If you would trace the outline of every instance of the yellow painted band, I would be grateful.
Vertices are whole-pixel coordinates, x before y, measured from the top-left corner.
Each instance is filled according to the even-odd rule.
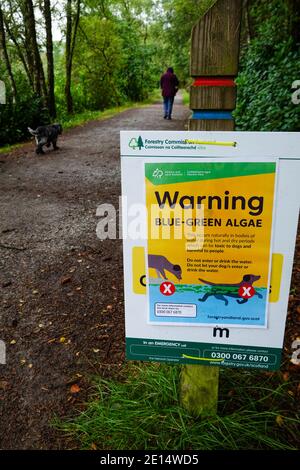
[[[224,360],[224,358],[220,359],[204,358],[195,357],[183,354],[182,353],[182,358],[197,360],[202,361],[219,362],[223,362]]]
[[[193,144],[211,145],[224,146],[230,146],[234,147],[238,144],[235,142],[226,142],[218,141],[220,142],[214,141],[203,141],[190,139],[186,139],[186,143]]]

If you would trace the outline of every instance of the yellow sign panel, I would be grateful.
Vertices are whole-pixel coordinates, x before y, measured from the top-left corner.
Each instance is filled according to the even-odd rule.
[[[146,279],[145,272],[146,274],[145,257],[145,251],[143,247],[132,247],[132,272],[133,292],[136,294],[141,294],[146,295]]]
[[[230,162],[204,163],[165,163],[158,168],[153,164],[145,164],[146,180],[146,200],[148,215],[148,251],[150,314],[150,321],[155,323],[214,324],[226,324],[244,326],[267,326],[267,309],[270,269],[270,254],[276,171],[276,162]]]
[[[273,253],[272,256],[272,265],[271,274],[270,285],[269,302],[274,302],[272,303],[278,302],[280,295],[280,288],[282,275],[283,261],[283,255],[278,253]]]

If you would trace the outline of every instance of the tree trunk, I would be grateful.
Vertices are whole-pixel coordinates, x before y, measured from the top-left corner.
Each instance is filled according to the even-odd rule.
[[[27,33],[27,40],[28,44],[31,48],[33,59],[33,69],[34,87],[34,91],[40,96],[45,98],[47,97],[47,93],[44,73],[39,51],[36,32],[34,10],[32,0],[23,0],[23,14],[25,26]]]
[[[72,0],[67,0],[66,9],[66,17],[67,21],[66,28],[66,35],[65,56],[66,72],[65,93],[67,110],[68,114],[73,112],[73,104],[71,90],[71,73],[72,69],[71,52],[72,28]]]
[[[249,0],[244,0],[244,6],[243,4],[245,22],[246,34],[247,40],[248,45],[253,37],[253,33],[250,16],[250,9]]]
[[[52,30],[51,9],[50,0],[44,0],[44,15],[46,30],[46,39],[47,61],[47,77],[48,81],[47,86],[47,99],[49,112],[51,117],[56,117],[56,110],[54,88],[54,72],[53,49]]]
[[[33,78],[29,70],[28,63],[27,65],[26,59],[22,51],[21,47],[14,34],[6,18],[4,16],[4,23],[7,33],[11,40],[14,44],[18,55],[20,60],[22,63],[30,85],[32,89],[33,87]]]
[[[4,60],[10,80],[12,89],[13,99],[15,103],[17,96],[17,90],[15,80],[13,74],[9,57],[6,44],[5,28],[4,27],[3,13],[0,5],[0,46],[2,54],[3,54]]]
[[[35,72],[34,57],[32,43],[32,38],[28,26],[28,21],[27,4],[26,0],[22,0],[20,3],[20,9],[22,14],[24,26],[24,56],[26,57],[26,61],[30,78],[30,82],[32,86],[32,90],[36,92],[35,79]]]
[[[81,1],[79,0],[77,0],[76,7],[76,12],[75,16],[73,32],[72,36],[71,55],[71,60],[73,60],[73,56],[75,47],[77,32],[79,23],[80,13],[80,7]]]
[[[65,52],[66,74],[65,93],[67,109],[67,113],[73,113],[73,101],[71,91],[71,85],[72,67],[73,57],[76,40],[77,31],[79,22],[80,14],[80,0],[77,0],[75,17],[73,23],[72,8],[72,0],[67,0],[66,9],[67,26],[66,27],[66,41]]]

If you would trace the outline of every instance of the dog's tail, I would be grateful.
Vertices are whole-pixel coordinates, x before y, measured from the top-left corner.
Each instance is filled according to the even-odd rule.
[[[210,286],[216,285],[217,285],[217,284],[204,280],[200,278],[198,278],[201,282],[207,285],[212,285]]]
[[[234,287],[238,287],[242,284],[238,283],[234,284],[218,283],[214,283],[209,281],[203,280],[205,279],[198,278],[201,282],[207,285],[214,286],[219,286]]]
[[[32,135],[36,136],[37,135],[37,131],[32,129],[29,127],[28,126],[28,130]]]

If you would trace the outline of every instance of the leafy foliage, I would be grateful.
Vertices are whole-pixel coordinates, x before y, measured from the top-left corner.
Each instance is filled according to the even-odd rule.
[[[193,26],[196,22],[217,0],[171,0],[162,0],[162,4],[164,11],[163,19],[164,22],[161,28],[166,46],[165,56],[166,60],[165,66],[172,64],[177,72],[182,85],[186,84],[189,80],[190,45],[191,31]]]
[[[183,88],[189,83],[189,55],[191,30],[193,25],[216,0],[81,0],[80,17],[74,51],[71,92],[73,99],[74,114],[92,113],[134,102],[145,100],[154,89],[158,89],[160,75],[169,66],[173,66]],[[294,11],[297,0],[247,0],[250,7],[248,22],[251,39],[244,47],[238,79],[238,99],[235,116],[238,129],[267,131],[274,130],[289,131],[300,130],[300,107],[291,102],[291,84],[299,78],[300,55],[297,30],[297,16]],[[0,64],[0,76],[8,88],[8,104],[0,107],[0,145],[16,142],[28,137],[27,126],[34,127],[49,122],[49,116],[45,111],[46,101],[33,92],[33,85],[30,81],[30,71],[24,67],[30,48],[26,47],[26,37],[22,14],[22,0],[2,0],[6,30],[7,49],[17,87],[17,100],[13,105],[9,77],[3,63]],[[54,43],[55,95],[58,120],[65,122],[72,121],[72,116],[66,111],[65,14],[64,7],[52,1],[51,8],[53,20],[61,21],[62,39]],[[37,13],[35,17],[37,37],[41,59],[46,73],[45,25]],[[41,2],[34,0],[35,13],[40,9]],[[72,0],[73,10],[76,2]]]
[[[29,135],[27,127],[29,126],[35,128],[39,125],[48,124],[50,119],[48,111],[44,106],[40,97],[35,94],[27,85],[26,80],[23,74],[19,72],[15,76],[18,88],[23,91],[16,103],[13,103],[10,87],[7,90],[7,104],[0,106],[0,144],[10,144],[19,142]]]
[[[81,0],[81,13],[74,52],[71,90],[74,113],[96,112],[134,102],[146,100],[158,86],[160,75],[163,71],[161,61],[160,48],[152,31],[152,26],[155,22],[156,3],[151,0],[133,0],[129,2],[122,0]],[[33,93],[31,84],[26,76],[19,52],[26,58],[26,49],[24,39],[24,29],[21,23],[22,17],[16,12],[22,0],[13,0],[4,4],[5,18],[19,45],[19,50],[14,42],[7,35],[7,42],[12,69],[17,82],[18,93],[17,102],[13,104],[9,93],[9,104],[0,108],[0,120],[1,124],[0,145],[19,141],[28,137],[27,126],[33,127],[44,124],[48,121],[43,112],[44,100]],[[57,114],[57,121],[68,122],[71,118],[67,111],[65,89],[66,85],[65,66],[65,26],[62,26],[63,40],[54,44],[55,82],[55,94]],[[44,69],[46,60],[43,50],[45,43],[45,32],[44,25],[36,16],[36,27]],[[65,12],[52,3],[52,15],[58,19]],[[1,65],[0,75],[9,89],[9,78]],[[36,11],[40,4],[35,0]],[[9,4],[16,8],[11,10]]]
[[[241,62],[241,71],[237,79],[238,91],[238,101],[235,116],[238,129],[252,131],[300,131],[300,106],[295,106],[291,100],[291,86],[294,80],[299,79],[300,51],[299,47],[295,47],[290,30],[290,14],[285,1],[274,0],[269,2],[255,1],[250,13],[254,24],[254,37],[249,46],[244,52]]]

